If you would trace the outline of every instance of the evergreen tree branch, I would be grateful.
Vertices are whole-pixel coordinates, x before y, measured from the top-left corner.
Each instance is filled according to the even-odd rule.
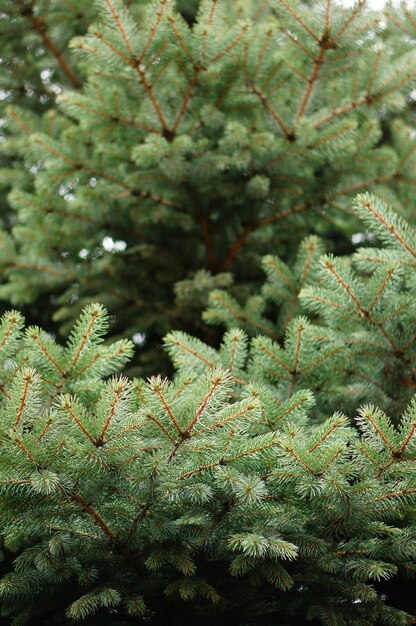
[[[73,370],[77,363],[87,343],[90,338],[97,321],[100,316],[100,310],[97,308],[95,308],[90,311],[90,320],[86,329],[82,337],[81,341],[71,362],[68,369],[65,373],[66,377]]]
[[[97,440],[97,443],[103,444],[105,435],[110,425],[115,413],[118,404],[121,396],[124,390],[124,386],[122,382],[120,382],[113,392],[114,394],[114,398],[111,404],[109,412],[105,423]]]
[[[247,31],[249,27],[248,24],[243,24],[241,30],[227,46],[211,59],[210,58],[210,63],[214,63],[220,59],[226,54],[231,51],[240,40]]]
[[[263,42],[262,47],[259,53],[255,67],[254,72],[255,75],[258,75],[259,73],[260,68],[270,44],[271,38],[271,37],[273,33],[272,29],[270,29],[266,31]]]
[[[140,55],[138,59],[140,63],[144,58],[153,41],[162,20],[165,10],[167,4],[170,0],[159,0],[159,7],[157,12],[155,21],[150,30],[146,42]]]
[[[172,345],[176,346],[185,352],[191,354],[191,355],[207,365],[210,369],[214,369],[217,365],[217,364],[208,359],[202,354],[193,349],[188,345],[182,342],[176,337],[169,335],[169,341]]]
[[[391,232],[391,233],[397,240],[412,256],[416,258],[416,252],[411,246],[404,238],[399,232],[395,226],[377,210],[373,203],[369,199],[361,198],[359,201],[361,206],[365,207],[383,226]]]
[[[169,24],[173,31],[180,46],[190,62],[195,67],[195,62],[193,57],[189,49],[179,31],[176,22],[174,15],[169,15],[168,20]]]
[[[216,390],[218,386],[224,382],[223,375],[218,375],[213,377],[211,386],[205,397],[204,397],[197,410],[197,411],[189,424],[185,432],[188,436],[190,434],[195,426],[199,421],[201,417],[206,409]]]
[[[134,51],[123,25],[119,15],[115,9],[113,3],[109,0],[105,0],[105,2],[110,11],[115,23],[117,29],[120,33],[125,44],[130,54],[134,56]]]
[[[242,314],[231,306],[229,302],[225,301],[221,296],[221,294],[217,292],[211,297],[222,304],[220,305],[232,313],[236,320],[240,320],[249,325],[263,332],[270,337],[276,339],[278,338],[276,334],[268,327],[262,324],[262,323],[243,314]]]
[[[306,461],[299,456],[291,445],[284,445],[284,450],[291,456],[302,466],[309,472],[315,476],[318,472],[311,467]]]
[[[267,98],[264,94],[256,85],[252,84],[251,87],[253,93],[257,96],[264,107],[270,114],[277,123],[281,130],[285,138],[290,142],[294,141],[294,133],[288,128],[279,114],[275,109],[270,103]]]
[[[209,226],[209,221],[207,217],[203,217],[201,220],[201,229],[203,236],[206,252],[207,259],[209,268],[212,273],[216,272],[217,263],[211,232]]]
[[[327,462],[324,466],[320,468],[319,473],[322,473],[326,471],[329,467],[335,463],[335,462],[339,457],[343,451],[344,449],[343,447],[339,447],[335,452],[334,454]]]
[[[351,288],[343,279],[336,270],[331,262],[327,260],[325,267],[331,272],[354,303],[358,310],[359,314],[382,333],[382,334],[391,346],[394,352],[399,355],[402,355],[402,351],[397,344],[384,328],[384,325],[376,320],[371,313],[371,311],[364,307]]]
[[[216,428],[232,421],[237,420],[243,416],[250,412],[257,407],[257,404],[253,403],[244,407],[240,410],[216,422],[209,426],[207,430],[212,430]]]
[[[315,42],[319,43],[319,38],[316,34],[302,19],[291,6],[286,0],[278,0],[284,6],[287,11],[298,23],[315,41]]]
[[[96,441],[93,436],[92,436],[79,418],[76,414],[72,405],[69,398],[63,398],[62,403],[63,401],[63,406],[69,414],[70,416],[80,429],[87,437],[94,446],[96,446]]]
[[[393,16],[391,12],[390,12],[385,16],[387,16],[389,21],[402,31],[405,35],[412,37],[413,35],[412,31],[403,24],[403,21],[401,21]]]
[[[307,246],[307,257],[304,264],[303,270],[298,289],[299,292],[302,289],[306,282],[311,268],[311,264],[313,256],[317,246],[316,241],[310,241]]]
[[[218,0],[211,0],[211,7],[208,18],[207,23],[207,27],[203,30],[202,35],[202,39],[200,53],[200,64],[203,68],[205,65],[205,59],[206,49],[207,37],[209,33],[209,29],[212,25],[214,14],[217,7]]]
[[[142,428],[146,420],[142,420],[134,424],[127,427],[108,437],[106,441],[107,445],[111,441],[115,439],[124,437],[126,433],[130,433],[131,431],[138,430]],[[141,449],[146,450],[159,449],[161,446],[148,446]],[[149,419],[152,419],[151,416],[145,416]],[[153,419],[154,423],[157,422]]]
[[[325,200],[329,202],[333,200],[338,197],[354,193],[363,189],[367,189],[374,185],[387,183],[395,179],[394,173],[389,175],[381,176],[377,176],[371,179],[368,179],[350,186],[340,189],[331,193],[326,196]]]
[[[12,118],[14,122],[18,124],[18,126],[22,129],[26,136],[30,136],[33,132],[29,125],[25,123],[21,116],[17,113],[15,109],[11,107],[6,108],[6,113],[8,117]]]
[[[274,439],[269,442],[262,445],[251,448],[231,457],[225,458],[222,460],[221,465],[229,464],[248,456],[253,455],[276,446],[281,446],[280,441]]]
[[[39,347],[41,351],[47,358],[52,364],[63,378],[65,377],[65,373],[61,366],[57,362],[50,353],[46,346],[42,342],[39,337],[38,332],[35,328],[30,332],[30,336]]]
[[[1,340],[0,341],[0,349],[1,351],[7,342],[12,332],[13,328],[15,328],[18,322],[18,316],[12,313],[8,316],[7,322],[8,320],[8,325],[5,331]]]
[[[66,77],[74,89],[80,89],[82,84],[72,68],[58,48],[48,35],[46,21],[43,16],[36,16],[34,13],[34,0],[33,0],[27,5],[24,0],[17,0],[20,7],[20,14],[28,20],[34,30],[39,36],[46,47],[51,53]]]
[[[16,417],[14,426],[13,430],[15,431],[19,425],[23,412],[26,406],[27,396],[29,387],[33,380],[31,373],[26,373],[28,374],[24,374],[22,378],[24,382],[24,387],[22,393],[18,410]]]
[[[267,77],[267,78],[263,79],[262,87],[263,93],[267,89],[277,75],[283,64],[281,60],[279,60],[274,67]],[[274,84],[273,91],[274,93],[289,80],[285,77],[278,81]]]
[[[152,391],[157,395],[161,402],[171,422],[179,434],[179,435],[183,436],[184,432],[179,425],[174,415],[163,394],[162,390],[162,386],[158,380],[154,379],[151,387]]]
[[[413,26],[414,29],[416,29],[416,21],[414,17],[411,12],[410,12],[408,7],[404,7],[404,14],[409,23]],[[389,13],[389,19],[391,19],[391,13]]]
[[[64,280],[68,278],[75,279],[76,275],[71,273],[71,274],[66,273],[52,268],[48,266],[35,263],[21,262],[16,260],[10,262],[5,265],[9,269],[13,268],[19,270],[33,270],[39,274],[48,274],[54,277],[59,279]]]
[[[297,331],[296,342],[295,346],[294,363],[292,369],[293,374],[295,374],[298,370],[299,363],[299,359],[301,344],[302,335],[305,329],[305,327],[301,322],[298,326]]]
[[[401,447],[397,450],[396,455],[403,455],[411,441],[415,433],[416,429],[416,419],[411,425],[411,426],[407,435]]]
[[[374,63],[373,66],[369,79],[367,86],[367,91],[370,95],[371,94],[374,81],[377,75],[382,58],[381,53],[378,51],[375,57]]]
[[[405,74],[398,82],[393,82],[397,77],[386,79],[379,87],[380,91],[374,96],[367,96],[370,100],[382,98],[398,89],[400,87],[408,82],[416,76],[416,69],[412,70],[409,69]],[[383,91],[381,88],[386,86],[389,85],[388,88]],[[414,65],[414,63],[411,64]]]
[[[316,82],[319,76],[320,69],[324,61],[326,49],[323,44],[323,42],[320,42],[318,54],[314,59],[313,66],[310,74],[307,80],[307,85],[305,90],[302,96],[300,104],[295,117],[295,123],[299,122],[303,116],[308,104],[314,88]]]
[[[403,167],[414,154],[416,151],[416,143],[415,141],[399,160],[398,168],[399,172]]]
[[[76,102],[73,97],[69,98],[62,94],[59,99],[59,103],[69,103],[76,106],[82,110],[91,113],[108,121],[115,127],[119,124],[129,126],[155,134],[161,135],[163,131],[133,119],[128,119],[123,117],[119,114],[115,116],[88,105],[80,100]]]
[[[331,5],[331,0],[326,0],[325,14],[324,25],[324,37],[328,38],[330,29],[330,25]]]
[[[270,350],[260,338],[256,345],[259,349],[273,359],[280,366],[290,374],[292,373],[292,369],[282,360],[273,352]]]
[[[273,420],[273,423],[276,424],[286,418],[289,414],[293,413],[296,409],[304,404],[306,400],[303,398],[289,405],[286,410],[281,413],[278,417],[278,418]]]
[[[147,96],[160,122],[163,134],[168,134],[171,132],[159,103],[156,98],[150,85],[147,80],[145,73],[145,69],[136,57],[133,54],[130,58],[122,52],[105,37],[102,33],[95,29],[94,35],[115,54],[134,69],[137,74]],[[82,49],[88,49],[82,45]],[[94,52],[99,53],[99,50]]]
[[[392,268],[388,270],[384,279],[368,308],[368,309],[371,314],[372,309],[376,306],[381,296],[385,290],[395,272],[395,268]]]
[[[343,420],[339,419],[341,420],[334,421],[321,437],[309,448],[309,452],[311,453],[315,451],[318,447],[324,443],[329,436],[341,425],[343,424]]]
[[[342,25],[338,30],[331,38],[331,42],[334,43],[343,35],[350,26],[357,18],[363,9],[366,5],[366,0],[358,0],[350,16]]]
[[[171,442],[175,444],[175,440],[170,434],[159,420],[155,417],[153,415],[147,414],[147,418],[149,419],[159,427],[162,432],[166,435]]]
[[[7,389],[3,383],[0,383],[0,391],[6,398],[10,398],[10,396],[7,390]]]
[[[220,267],[220,272],[226,272],[246,242],[248,238],[255,228],[253,224],[247,224],[239,234],[232,244],[229,250]]]
[[[409,72],[398,82],[394,83],[383,91],[380,90],[372,95],[369,89],[360,96],[360,97],[352,99],[350,102],[346,103],[341,106],[334,109],[320,118],[313,121],[314,128],[318,128],[327,122],[335,118],[359,107],[365,104],[369,106],[372,105],[382,98],[395,90],[410,80],[416,73]],[[388,80],[391,82],[392,78]]]
[[[227,271],[230,266],[246,243],[250,235],[256,230],[264,226],[274,223],[292,215],[302,212],[313,205],[309,201],[298,204],[291,208],[263,218],[257,222],[246,225],[233,242],[229,250],[220,267],[221,272]]]
[[[180,103],[178,111],[171,130],[171,134],[174,136],[177,131],[181,121],[186,112],[187,108],[189,104],[195,88],[197,86],[200,75],[200,68],[196,69],[181,103]]]
[[[23,451],[26,457],[35,465],[37,465],[37,461],[36,460],[31,453],[27,448],[23,440],[16,436],[15,435],[14,440],[22,451]]]
[[[152,201],[153,202],[174,208],[181,212],[185,211],[181,206],[169,200],[165,199],[158,195],[139,189],[128,184],[114,176],[92,167],[91,167],[84,163],[77,163],[70,157],[47,143],[38,136],[34,140],[43,148],[55,156],[72,166],[72,172],[84,170],[91,175],[111,182],[129,191],[134,196],[138,196]],[[48,270],[51,273],[55,270]]]
[[[10,398],[10,395],[6,387],[6,384],[13,380],[18,373],[27,365],[28,358],[26,355],[17,366],[13,368],[7,377],[3,381],[0,385],[0,390],[6,398]]]
[[[288,31],[283,28],[281,28],[281,32],[287,37],[305,53],[312,61],[314,60],[314,56],[308,48],[304,45]]]
[[[397,499],[399,500],[405,497],[416,493],[416,489],[412,488],[404,488],[406,489],[392,491],[377,497],[369,501],[369,504],[375,504],[384,500]]]
[[[362,416],[370,423],[373,429],[385,446],[389,449],[390,453],[394,456],[395,452],[394,446],[390,442],[383,431],[382,427],[378,424],[376,419],[374,417],[371,407],[365,407],[362,412]]]
[[[64,440],[60,442],[59,442],[55,449],[51,453],[47,458],[45,462],[45,465],[49,465],[51,462],[60,451],[65,446],[65,442]]]
[[[37,438],[35,443],[39,443],[42,439],[48,430],[51,425],[53,421],[50,417],[46,421],[44,426],[41,432]]]
[[[322,125],[329,121],[354,109],[364,104],[368,103],[369,97],[367,94],[363,94],[362,96],[334,109],[327,114],[318,119],[313,121],[314,128],[318,128]]]
[[[191,376],[190,378],[186,378],[179,387],[174,397],[175,399],[181,396],[181,395],[187,388],[192,381],[192,380]]]
[[[80,494],[74,493],[67,494],[64,490],[64,494],[71,500],[78,504],[85,513],[92,518],[96,525],[98,525],[112,544],[117,544],[117,538],[116,536],[102,516],[95,510],[93,506],[88,503]]]
[[[192,476],[198,473],[204,472],[215,468],[221,465],[225,464],[225,461],[218,460],[211,463],[206,464],[185,472],[176,478],[177,481],[183,480]]]
[[[333,275],[344,290],[348,295],[351,300],[357,308],[362,315],[367,315],[367,312],[357,296],[354,293],[352,288],[343,278],[336,269],[333,263],[330,259],[327,259],[324,264],[325,269],[326,269]]]
[[[306,365],[299,370],[301,373],[305,373],[311,370],[314,370],[319,365],[328,359],[332,356],[342,351],[344,347],[340,346],[330,350],[322,355],[311,361]]]
[[[383,466],[380,465],[377,460],[373,458],[373,456],[367,448],[366,446],[361,443],[360,443],[358,447],[359,452],[371,462],[379,471],[378,473],[383,470]]]

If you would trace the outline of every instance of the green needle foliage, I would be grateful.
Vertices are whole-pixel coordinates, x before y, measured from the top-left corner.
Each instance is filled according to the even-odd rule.
[[[273,249],[287,262],[294,247],[308,234],[330,238],[338,252],[349,252],[357,223],[349,208],[357,191],[373,190],[410,218],[414,215],[415,141],[409,125],[416,75],[415,14],[403,8],[380,15],[360,1],[349,9],[329,0],[309,5],[292,0],[179,2],[131,0],[3,1],[1,17],[5,32],[4,127],[2,183],[10,192],[0,239],[1,297],[16,306],[31,305],[29,319],[50,325],[49,310],[65,333],[86,303],[99,300],[116,316],[111,333],[135,336],[142,344],[139,372],[152,372],[162,367],[161,337],[173,327],[188,330],[211,343],[215,336],[199,319],[209,290],[229,287],[232,275],[242,294],[259,285],[258,260]]]
[[[173,356],[178,367],[182,369],[205,366],[204,358],[216,363],[220,361],[235,372],[236,378],[254,381],[273,388],[273,393],[281,400],[294,391],[308,388],[315,392],[318,399],[316,415],[334,407],[334,402],[352,415],[359,403],[371,400],[399,417],[416,390],[416,285],[415,280],[416,258],[416,238],[414,228],[376,197],[367,194],[357,197],[353,211],[362,222],[364,231],[358,235],[368,247],[359,247],[353,255],[340,257],[324,254],[324,242],[310,236],[301,243],[297,255],[289,265],[276,256],[268,255],[262,260],[267,279],[258,293],[243,301],[224,291],[211,292],[209,309],[204,313],[207,321],[229,327],[228,337],[240,335],[245,347],[233,365],[229,364],[221,349],[219,353],[185,334],[171,332],[167,337],[168,349],[175,348]],[[247,351],[248,335],[253,338]],[[181,348],[180,354],[176,353],[176,346]]]
[[[307,419],[314,400],[310,392],[290,394],[285,402],[235,378],[247,350],[243,334],[226,335],[221,355],[225,366],[188,367],[186,374],[179,369],[173,382],[156,377],[143,381],[109,376],[132,356],[130,342],[102,344],[108,318],[100,305],[86,307],[64,348],[36,327],[23,331],[22,317],[13,311],[3,315],[0,343],[2,362],[0,452],[0,527],[6,550],[18,552],[12,568],[0,580],[1,613],[13,617],[12,625],[44,623],[67,624],[252,624],[297,624],[306,619],[318,624],[351,625],[369,624],[403,625],[413,623],[410,615],[392,605],[378,589],[380,582],[415,572],[415,458],[416,402],[411,402],[396,427],[382,410],[368,404],[359,409],[356,430],[342,413],[322,413],[319,426]],[[175,358],[181,359],[181,347],[171,348]]]
[[[195,626],[301,626],[405,626],[416,621],[410,581],[415,576],[416,488],[416,283],[414,94],[416,87],[416,12],[403,5],[375,13],[361,0],[349,8],[333,0],[0,0],[1,55],[0,92],[0,256],[2,312],[0,323],[0,617],[9,626]]]

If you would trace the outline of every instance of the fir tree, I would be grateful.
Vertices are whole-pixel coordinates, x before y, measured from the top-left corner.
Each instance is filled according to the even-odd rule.
[[[378,198],[366,194],[357,197],[353,210],[362,221],[362,230],[358,238],[368,247],[359,247],[353,255],[338,258],[325,254],[324,241],[310,236],[301,243],[297,256],[290,265],[273,255],[265,256],[262,265],[267,278],[261,290],[243,302],[225,291],[212,291],[205,319],[211,323],[225,325],[231,334],[246,333],[253,338],[248,352],[234,362],[238,379],[256,379],[277,389],[280,401],[295,390],[307,387],[315,391],[320,400],[316,409],[318,416],[337,400],[344,410],[354,412],[358,404],[367,400],[369,396],[383,408],[399,415],[416,390],[415,297],[416,239],[414,229]],[[173,358],[180,369],[205,366],[204,357],[216,364],[223,360],[221,354],[185,334],[172,333],[166,337],[168,349],[174,348]]]
[[[1,299],[25,309],[27,325],[18,311],[4,313],[0,328],[0,615],[14,626],[172,624],[257,626],[411,624],[416,618],[409,581],[415,572],[415,427],[415,161],[414,114],[416,14],[404,5],[376,14],[361,0],[349,9],[331,1],[170,0],[1,0],[2,227],[0,231]],[[160,337],[173,364],[171,380],[163,378],[165,360]],[[133,346],[128,336],[142,346],[132,368]],[[64,347],[55,335],[59,330],[70,337]],[[153,373],[148,380],[133,378],[134,373]]]
[[[405,9],[380,15],[369,10],[362,0],[350,9],[330,1],[309,5],[285,0],[232,2],[204,0],[195,18],[195,3],[178,3],[186,22],[173,3],[108,0],[53,2],[4,2],[3,22],[8,21],[6,29],[4,88],[7,107],[2,178],[12,189],[1,239],[0,262],[4,278],[0,296],[14,305],[37,304],[37,309],[53,310],[55,322],[65,330],[86,303],[99,299],[118,317],[112,332],[127,333],[145,343],[140,355],[141,371],[154,371],[161,358],[160,337],[173,327],[192,331],[205,340],[215,339],[199,318],[209,290],[230,286],[231,274],[242,295],[259,285],[258,260],[272,249],[286,262],[303,236],[313,234],[331,239],[339,252],[351,250],[350,237],[357,227],[350,211],[352,197],[359,191],[373,190],[410,218],[414,211],[414,140],[409,126],[411,94],[415,84],[414,15]],[[35,306],[31,306],[29,318],[36,320]]]
[[[54,622],[58,624],[195,624],[293,624],[311,620],[321,624],[370,624],[406,625],[413,617],[390,605],[386,596],[377,592],[377,582],[414,573],[414,533],[416,404],[411,402],[396,428],[382,410],[366,404],[358,412],[359,435],[342,413],[320,415],[322,424],[315,426],[307,419],[313,396],[302,406],[297,392],[282,403],[252,385],[236,381],[233,372],[217,366],[178,372],[174,383],[155,376],[146,382],[118,377],[103,380],[131,355],[131,343],[101,344],[107,321],[102,307],[93,304],[83,312],[64,349],[37,328],[28,328],[22,336],[22,318],[14,311],[3,316],[0,344],[3,365],[0,443],[1,532],[8,550],[20,550],[13,567],[0,581],[2,616],[13,616],[12,625]],[[244,352],[244,339],[225,337],[223,355]],[[235,382],[242,388],[235,397]]]

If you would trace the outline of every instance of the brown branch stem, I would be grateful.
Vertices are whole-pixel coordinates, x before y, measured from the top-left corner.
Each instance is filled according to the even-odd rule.
[[[24,0],[18,0],[20,8],[20,14],[28,19],[34,30],[39,35],[47,49],[49,50],[56,60],[58,64],[73,88],[78,89],[82,88],[82,84],[69,64],[56,45],[49,36],[47,32],[47,28],[45,20],[43,16],[36,16],[34,13],[31,5],[26,5]]]

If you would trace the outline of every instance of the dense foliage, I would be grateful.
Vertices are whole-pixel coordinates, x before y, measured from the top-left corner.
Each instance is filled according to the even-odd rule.
[[[0,252],[2,316],[0,323],[0,616],[7,626],[107,626],[150,625],[322,626],[401,626],[416,623],[414,596],[416,512],[416,292],[415,173],[416,13],[403,5],[377,13],[360,0],[352,7],[312,0],[0,0],[0,119],[1,197]]]
[[[177,369],[173,383],[156,376],[146,381],[115,377],[103,381],[130,358],[133,346],[127,341],[102,344],[108,320],[100,305],[86,307],[64,348],[35,326],[22,333],[22,316],[12,311],[4,316],[1,329],[2,393],[0,444],[1,525],[6,549],[19,552],[12,569],[0,582],[3,615],[14,615],[13,625],[25,624],[35,616],[53,616],[53,623],[74,623],[87,617],[89,624],[157,623],[162,624],[222,623],[291,625],[309,619],[324,624],[412,624],[410,615],[389,603],[389,584],[377,589],[377,582],[410,575],[415,571],[416,405],[414,400],[392,422],[381,409],[367,403],[358,411],[356,431],[348,417],[332,410],[356,388],[358,375],[369,368],[374,376],[374,354],[381,364],[393,362],[392,348],[402,355],[408,377],[415,373],[414,343],[416,236],[405,222],[371,196],[359,200],[360,211],[387,247],[360,249],[357,254],[367,273],[365,284],[349,270],[347,259],[321,257],[322,272],[337,272],[336,281],[303,288],[298,299],[319,303],[320,324],[295,316],[287,327],[284,347],[266,336],[256,335],[248,355],[247,335],[233,327],[225,335],[219,352],[178,331],[167,336],[166,343]],[[275,258],[274,284],[289,277],[289,270]],[[370,395],[377,395],[377,385],[369,381]],[[362,359],[357,369],[342,364]]]
[[[151,373],[162,367],[160,345],[162,335],[173,327],[193,332],[203,339],[214,340],[213,331],[201,324],[200,314],[210,289],[228,287],[232,279],[240,296],[258,285],[260,258],[274,249],[285,262],[305,235],[313,233],[326,238],[338,253],[350,251],[357,224],[350,214],[352,199],[359,190],[377,192],[408,217],[414,214],[415,141],[408,123],[416,74],[414,45],[415,19],[407,10],[380,16],[360,1],[352,8],[314,1],[313,7],[284,0],[231,2],[204,0],[195,21],[184,21],[172,2],[70,1],[4,2],[5,132],[3,182],[12,188],[1,234],[0,264],[3,276],[0,297],[20,307],[30,302],[29,319],[49,325],[50,311],[65,332],[87,302],[99,299],[116,316],[112,332],[133,335],[142,343],[139,372]],[[181,3],[185,16],[193,3]]]

